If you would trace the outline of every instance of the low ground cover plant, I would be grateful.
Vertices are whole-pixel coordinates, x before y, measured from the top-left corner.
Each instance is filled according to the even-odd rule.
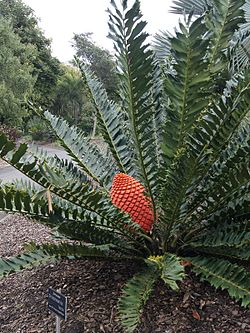
[[[126,332],[133,332],[140,319],[143,306],[148,299],[158,279],[162,279],[170,289],[178,290],[178,285],[185,277],[187,267],[216,288],[226,289],[230,295],[244,306],[250,306],[250,274],[244,267],[244,263],[250,259],[249,157],[250,127],[248,119],[250,110],[249,68],[237,73],[231,71],[229,46],[232,36],[244,20],[243,1],[213,0],[213,5],[197,18],[190,15],[180,24],[174,36],[160,42],[161,49],[165,46],[167,50],[165,58],[159,57],[147,43],[146,25],[140,12],[140,3],[136,0],[131,8],[123,0],[119,6],[112,0],[109,12],[110,37],[114,40],[120,88],[120,100],[115,102],[109,100],[103,86],[83,64],[78,64],[96,110],[100,130],[108,148],[100,149],[92,143],[75,127],[70,127],[66,121],[31,105],[32,110],[45,120],[70,157],[72,161],[49,156],[44,152],[22,144],[17,148],[3,133],[0,137],[0,156],[40,186],[25,181],[0,186],[0,209],[9,212],[20,212],[29,216],[38,222],[48,225],[63,237],[60,244],[31,245],[28,252],[14,258],[0,259],[0,275],[4,276],[18,269],[62,258],[98,258],[138,262],[138,272],[125,284],[118,306],[119,313]],[[65,242],[66,239],[75,240],[74,244]]]

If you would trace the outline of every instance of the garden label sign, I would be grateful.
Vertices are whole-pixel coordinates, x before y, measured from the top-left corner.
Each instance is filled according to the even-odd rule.
[[[51,288],[49,288],[48,291],[48,309],[55,314],[56,314],[56,332],[59,333],[60,331],[60,319],[67,321],[67,297],[63,295],[58,291],[55,290]]]

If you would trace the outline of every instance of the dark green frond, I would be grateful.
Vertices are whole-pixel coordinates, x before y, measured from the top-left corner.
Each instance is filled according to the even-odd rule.
[[[61,259],[62,258],[76,259],[83,258],[107,258],[108,254],[107,251],[94,246],[87,246],[80,244],[71,244],[63,242],[62,243],[56,244],[49,244],[37,245],[31,244],[31,249],[33,246],[33,248],[48,254],[53,257]]]
[[[53,212],[49,212],[47,197],[47,191],[40,190],[32,184],[27,182],[22,181],[13,185],[0,186],[0,210],[3,211],[15,213],[16,212],[24,214],[41,223],[50,226],[51,228],[58,229],[63,228],[64,222],[72,226],[73,223],[77,223],[81,219],[83,227],[84,225],[84,221],[88,221],[88,223],[96,224],[100,219],[97,214],[94,214],[87,211],[81,210],[76,206],[70,204],[55,197],[52,198]]]
[[[194,152],[198,151],[198,153],[208,151],[216,157],[227,145],[230,141],[234,134],[241,127],[241,123],[248,114],[250,110],[249,103],[250,99],[249,95],[250,89],[250,85],[246,83],[247,77],[238,83],[238,86],[233,88],[230,96],[224,96],[218,99],[216,105],[212,104],[211,106],[199,121],[190,139],[190,147]],[[212,158],[211,162],[215,160]]]
[[[114,228],[106,228],[97,224],[91,223],[91,221],[87,222],[82,221],[78,220],[62,220],[58,225],[56,229],[60,234],[64,235],[68,238],[74,240],[82,241],[88,243],[96,245],[109,245],[113,250],[133,252],[134,248],[128,241],[124,239],[120,233],[114,230]]]
[[[135,1],[131,9],[121,11],[117,8],[108,11],[110,16],[110,36],[113,40],[117,52],[118,72],[121,83],[120,89],[121,101],[121,105],[126,114],[126,117],[130,124],[129,129],[134,148],[137,173],[152,200],[154,206],[154,194],[156,190],[158,178],[157,175],[158,164],[157,151],[154,133],[154,117],[153,102],[151,94],[153,79],[152,75],[153,63],[153,53],[146,43],[147,34],[143,31],[147,23],[142,21],[140,12],[139,1]]]
[[[174,290],[178,290],[179,288],[176,282],[178,281],[182,281],[185,276],[184,268],[181,264],[181,259],[176,256],[176,255],[168,253],[166,253],[162,256],[155,256],[157,257],[152,256],[144,261],[150,265],[155,264],[159,272],[160,277],[165,283],[169,287]]]
[[[188,14],[192,13],[195,15],[202,15],[208,9],[208,14],[206,17],[206,24],[209,30],[209,33],[213,35],[211,41],[211,55],[212,61],[215,65],[215,60],[222,50],[223,52],[227,47],[229,42],[232,38],[235,31],[239,26],[245,22],[244,16],[244,12],[242,8],[245,3],[245,0],[241,0],[237,1],[231,0],[226,1],[220,0],[201,0],[197,1],[191,0],[175,0],[171,10],[171,12],[178,14],[182,14],[184,13]],[[216,65],[214,69],[216,72]]]
[[[194,247],[193,250],[195,250],[196,255],[198,253],[201,255],[211,255],[213,256],[231,260],[237,260],[246,261],[248,262],[250,258],[250,245],[243,245],[243,246],[239,248],[227,247],[222,246],[220,247]]]
[[[40,164],[35,158],[31,159],[28,154],[25,159],[24,153],[19,155],[20,146],[17,150],[10,150],[6,156],[2,156],[9,164],[16,168],[28,177],[34,181],[38,184],[46,189],[50,189],[51,192],[64,199],[70,201],[74,204],[93,212],[96,210],[99,204],[99,208],[101,204],[100,202],[105,194],[105,192],[101,192],[97,189],[93,189],[92,185],[88,183],[72,183],[70,179],[64,178],[63,173],[58,170],[51,167],[45,162]],[[18,153],[20,160],[11,158],[13,156],[17,156]]]
[[[32,244],[30,246],[30,252],[19,255],[15,257],[6,259],[0,257],[0,277],[5,276],[13,272],[16,272],[27,268],[31,268],[38,265],[45,264],[52,261],[53,262],[63,258],[75,259],[84,258],[108,258],[107,252],[96,247],[87,247],[82,245],[74,244],[61,243],[59,244],[47,244],[39,246]]]
[[[25,144],[21,144],[19,148],[19,149],[14,151],[16,145],[12,141],[8,140],[5,134],[1,133],[0,134],[0,157],[3,158],[7,155],[9,155],[11,159],[12,157],[13,159],[13,163],[16,163],[23,157],[27,150],[27,145]]]
[[[208,17],[207,23],[211,34],[213,31],[214,37],[213,47],[218,50],[223,48],[223,43],[226,47],[227,41],[230,41],[230,45],[231,53],[230,51],[231,68],[233,72],[240,71],[249,66],[250,58],[250,39],[248,35],[250,30],[250,0],[238,1],[233,1],[233,0],[225,2],[220,0],[201,0],[197,1],[191,0],[179,0],[174,2],[174,4],[171,9],[171,12],[177,14],[190,14],[191,12],[195,15],[202,15],[205,11],[210,9],[213,19]],[[232,30],[232,27],[236,22],[240,30],[235,32],[235,26]],[[226,40],[231,34],[231,38],[226,41]],[[245,18],[245,22],[240,16]],[[216,20],[214,17],[216,14]]]
[[[201,112],[207,107],[210,101],[210,95],[212,88],[211,77],[209,72],[208,63],[205,56],[208,49],[208,42],[204,37],[204,32],[207,30],[201,17],[189,25],[180,24],[180,30],[175,37],[171,39],[172,53],[174,60],[173,67],[176,73],[168,75],[165,81],[165,89],[169,99],[169,103],[167,106],[167,119],[164,130],[164,145],[163,143],[165,181],[162,196],[162,208],[164,212],[164,218],[163,232],[169,233],[179,213],[179,209],[186,191],[188,184],[193,178],[189,175],[194,172],[195,166],[195,162],[193,158],[186,150],[186,141],[189,135],[193,130],[194,124],[200,116]]]
[[[22,180],[17,180],[11,184],[2,185],[1,190],[6,203],[10,200],[9,206],[13,208],[7,210],[7,206],[1,205],[0,209],[12,212],[19,212],[29,216],[37,220],[49,225],[54,228],[59,226],[64,220],[68,221],[69,220],[78,221],[78,220],[96,223],[101,220],[98,215],[92,212],[81,209],[78,205],[58,197],[50,192],[52,203],[53,212],[49,214],[47,196],[48,188],[45,189],[28,180],[20,179]],[[26,202],[26,205],[20,206],[15,206],[11,204],[19,201],[13,199],[16,195],[21,196],[20,200],[24,203]],[[37,208],[44,207],[41,211]]]
[[[198,191],[193,195],[197,196],[195,201],[188,208],[188,203],[183,204],[183,215],[186,216],[186,222],[188,219],[192,221],[192,225],[196,224],[200,221],[207,221],[208,224],[214,222],[219,222],[235,218],[244,214],[250,214],[249,204],[250,198],[249,196],[250,192],[250,184],[249,179],[250,175],[249,170],[249,166],[244,163],[239,164],[235,164],[233,168],[227,171],[229,173],[224,173],[220,176],[214,178],[214,188],[210,181],[205,192]],[[190,198],[191,203],[193,198]],[[215,181],[218,180],[218,183]]]
[[[139,262],[142,262],[142,258],[135,255],[131,257],[125,253],[112,251],[109,251],[113,249],[105,245],[88,245],[80,243],[71,244],[66,242],[60,242],[62,243],[50,244],[52,243],[40,245],[30,244],[30,249],[41,251],[48,254],[53,257],[60,259],[64,258],[69,259],[83,259],[81,258],[90,259],[96,259],[121,261],[124,260],[128,261],[132,259]]]
[[[167,168],[175,156],[181,148],[188,133],[199,116],[201,111],[208,105],[211,91],[210,82],[211,77],[208,68],[208,64],[205,57],[208,47],[208,41],[204,38],[205,26],[202,18],[195,20],[190,26],[180,25],[181,32],[177,33],[176,37],[171,38],[171,55],[173,59],[173,63],[174,73],[167,76],[165,80],[165,90],[169,100],[167,107],[167,120],[165,124],[165,132],[163,150],[165,154]]]
[[[121,232],[122,234],[135,240],[133,233],[133,230],[141,230],[138,224],[131,221],[131,218],[121,212],[113,206],[107,193],[102,191],[88,183],[72,183],[63,179],[63,175],[56,170],[54,170],[44,163],[45,164],[40,164],[35,160],[28,164],[22,163],[21,162],[13,163],[5,156],[4,158],[12,165],[38,184],[46,189],[49,189],[51,193],[62,199],[67,201],[81,209],[81,216],[97,215],[99,219],[104,226],[111,226]],[[7,196],[6,204],[5,205],[6,192],[3,196],[3,210],[7,209],[11,211],[16,209],[13,205],[13,196],[16,197],[15,190],[12,189],[10,201]],[[12,144],[8,149],[10,155],[12,155],[13,151],[9,149],[13,147]],[[46,207],[46,212],[48,211],[48,207]],[[131,226],[131,229],[125,227]],[[4,146],[7,147],[7,142]]]
[[[61,144],[72,159],[81,169],[95,181],[102,186],[105,185],[109,187],[114,176],[117,171],[112,160],[110,156],[101,154],[100,150],[93,144],[89,141],[81,131],[74,127],[68,125],[66,121],[58,117],[51,114],[49,111],[44,112],[44,116],[47,121],[48,122],[60,141]]]
[[[247,32],[243,33],[245,32],[239,31],[235,36],[235,37],[230,46],[229,52],[230,62],[230,66],[231,70],[233,73],[242,71],[250,66],[250,27]]]
[[[243,222],[243,225],[227,224],[223,227],[219,225],[211,230],[206,232],[205,236],[190,243],[186,245],[191,247],[195,250],[216,255],[220,255],[225,256],[231,258],[249,259],[250,253],[250,229],[246,227]]]
[[[84,172],[77,167],[71,160],[66,158],[64,159],[59,158],[57,155],[52,156],[47,153],[47,151],[37,146],[30,145],[28,149],[28,153],[23,160],[26,162],[31,159],[35,159],[39,165],[45,163],[49,168],[55,172],[60,175],[63,180],[63,185],[65,184],[66,180],[70,182],[79,184],[86,183],[93,184],[93,180]]]
[[[192,12],[193,12],[194,15],[201,15],[207,7],[207,3],[209,3],[209,1],[205,0],[198,0],[200,1],[194,0],[174,0],[170,12],[176,14],[184,14],[184,13],[188,14]]]
[[[22,190],[13,190],[13,186],[0,186],[0,210],[8,212],[17,212],[29,215],[30,216],[37,216],[39,217],[48,216],[48,206],[47,202],[33,202],[31,196],[26,192]]]
[[[174,57],[176,74],[169,75],[166,88],[172,102],[169,106],[169,120],[166,125],[166,131],[165,143],[163,149],[165,153],[167,166],[174,157],[177,152],[181,152],[182,144],[185,146],[185,137],[191,129],[191,136],[194,126],[199,128],[200,119],[204,118],[202,132],[197,134],[206,138],[210,137],[214,129],[210,127],[210,122],[206,113],[212,103],[217,105],[219,96],[218,93],[223,93],[225,82],[225,75],[228,76],[228,65],[224,55],[223,43],[227,45],[233,30],[237,29],[238,21],[234,19],[231,23],[231,18],[234,8],[228,4],[228,8],[223,7],[218,9],[221,22],[221,26],[214,28],[216,31],[216,35],[206,36],[206,32],[207,28],[202,17],[198,19],[189,27],[180,26],[181,32],[177,34],[176,38],[172,39],[172,53]],[[219,110],[215,110],[215,115],[221,111],[218,121],[220,120],[227,107],[220,106]],[[242,20],[242,11],[237,7],[237,14]],[[214,124],[215,130],[217,130],[217,124]],[[220,60],[220,67],[216,66]],[[197,68],[197,63],[202,67]],[[203,133],[208,128],[208,133]],[[213,19],[215,14],[211,12]],[[220,39],[224,39],[222,45]],[[199,121],[196,126],[195,121]],[[219,124],[224,125],[221,121]],[[214,120],[212,116],[212,124]],[[213,55],[208,55],[212,52]],[[221,78],[224,83],[221,83]]]
[[[182,281],[185,276],[184,268],[181,264],[181,259],[176,256],[172,254],[165,254],[163,257],[162,262],[162,266],[161,277],[165,283],[169,286],[174,290],[178,290],[179,288],[176,282],[177,281]]]
[[[52,196],[53,212],[49,212],[46,191],[42,190],[38,192],[38,188],[31,183],[22,180],[12,185],[8,185],[0,187],[0,210],[8,212],[18,212],[29,216],[33,219],[40,223],[47,225],[56,231],[70,239],[82,241],[96,245],[109,245],[119,251],[134,253],[136,251],[134,245],[138,242],[132,238],[129,240],[125,237],[130,234],[118,219],[117,224],[108,222],[97,214],[83,210],[67,201],[61,199],[56,196]]]
[[[246,21],[243,28],[250,30],[250,0],[246,0],[244,5],[243,8],[245,12],[245,15]]]
[[[136,327],[140,320],[140,317],[142,313],[143,307],[149,298],[153,290],[154,285],[156,281],[159,277],[159,273],[154,265],[152,265],[145,270],[133,276],[125,285],[122,291],[122,295],[119,300],[118,307],[119,314],[126,333],[132,333]]]
[[[2,258],[0,258],[0,278],[6,276],[11,273],[20,271],[20,270],[34,267],[39,265],[48,263],[49,262],[53,262],[56,260],[55,257],[48,254],[40,250],[36,250],[36,251],[23,254],[19,255],[15,257],[6,259]]]
[[[153,128],[154,132],[155,144],[157,153],[156,155],[158,167],[160,171],[164,160],[164,157],[162,149],[162,145],[164,138],[164,125],[166,121],[167,117],[167,109],[166,104],[168,104],[168,97],[164,90],[164,84],[163,73],[160,65],[156,63],[153,72],[154,77],[154,81],[152,89],[152,96],[154,108]],[[158,189],[159,192],[159,186]]]
[[[107,94],[102,85],[87,68],[83,64],[79,64],[81,71],[83,76],[86,81],[90,91],[90,98],[92,99],[96,109],[96,113],[99,125],[100,130],[116,162],[120,172],[129,174],[134,175],[134,167],[132,158],[133,156],[133,151],[130,140],[128,138],[124,129],[126,125],[124,119],[124,115],[122,109],[117,105],[109,100]]]
[[[243,267],[233,264],[226,260],[210,258],[202,257],[193,257],[191,258],[185,258],[192,263],[193,270],[196,274],[200,275],[201,279],[207,281],[216,288],[226,289],[231,297],[235,298],[237,300],[241,300],[243,306],[250,306],[250,273],[246,271]]]
[[[0,188],[0,210],[11,212],[20,212],[30,216],[35,219],[44,221],[44,223],[53,227],[70,238],[75,237],[82,240],[89,241],[101,242],[101,231],[103,231],[103,236],[102,241],[105,243],[110,242],[116,245],[123,244],[115,237],[121,235],[129,238],[132,242],[139,243],[134,237],[133,231],[125,227],[130,226],[138,233],[140,229],[138,225],[132,222],[129,217],[121,213],[109,203],[103,201],[90,209],[91,196],[85,193],[86,197],[85,203],[77,199],[75,192],[70,194],[66,191],[51,187],[51,192],[56,191],[58,197],[52,197],[53,212],[49,213],[48,203],[46,198],[41,198],[23,190],[19,190],[12,187],[6,186]],[[68,200],[65,202],[59,198]],[[80,232],[78,236],[76,235],[77,231]],[[96,236],[93,234],[96,229]],[[70,226],[74,228],[71,231]]]
[[[159,61],[165,63],[168,59],[171,54],[171,45],[170,38],[172,38],[173,37],[171,33],[167,31],[161,31],[154,36],[153,45],[153,49],[155,53],[158,60]]]
[[[202,212],[201,208],[204,207],[206,212],[213,212],[212,207],[219,209],[227,205],[232,208],[232,202],[237,203],[238,208],[234,211],[239,211],[239,207],[237,198],[244,197],[242,190],[249,183],[249,152],[250,128],[247,119],[249,112],[249,88],[236,94],[234,99],[237,103],[232,103],[229,97],[221,102],[221,108],[216,107],[216,112],[210,110],[206,116],[201,121],[204,126],[196,128],[194,132],[194,136],[190,139],[190,148],[198,158],[196,163],[196,177],[187,192],[190,197],[190,201],[185,201],[182,211],[190,217],[193,212],[193,216],[197,216],[197,211]]]
[[[208,16],[207,22],[208,28],[212,30],[213,36],[212,56],[228,47],[228,43],[233,36],[235,31],[239,28],[240,24],[245,22],[243,7],[245,0],[240,0],[236,1],[232,0],[225,1],[221,0],[213,0],[212,3],[213,7]]]

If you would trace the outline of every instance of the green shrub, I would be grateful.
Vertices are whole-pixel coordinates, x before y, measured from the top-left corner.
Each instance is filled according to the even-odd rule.
[[[37,141],[52,141],[53,139],[53,134],[50,128],[46,123],[46,122],[41,119],[40,117],[36,116],[35,116],[28,120],[26,127],[26,132],[30,135],[31,135],[32,140]]]
[[[0,132],[5,134],[8,139],[14,141],[15,141],[20,138],[21,134],[21,133],[18,129],[2,124],[0,124]]]

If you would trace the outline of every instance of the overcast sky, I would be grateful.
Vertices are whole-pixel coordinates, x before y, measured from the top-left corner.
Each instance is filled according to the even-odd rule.
[[[72,59],[74,52],[70,42],[74,33],[93,32],[93,38],[99,46],[112,50],[112,41],[107,38],[108,30],[108,17],[106,10],[110,2],[109,0],[22,0],[34,10],[37,17],[40,18],[40,27],[44,30],[46,37],[51,38],[53,54],[62,62],[66,62]],[[168,13],[172,0],[141,0],[141,9],[148,24],[147,30],[151,35],[160,30],[172,30],[178,20],[178,16]]]

